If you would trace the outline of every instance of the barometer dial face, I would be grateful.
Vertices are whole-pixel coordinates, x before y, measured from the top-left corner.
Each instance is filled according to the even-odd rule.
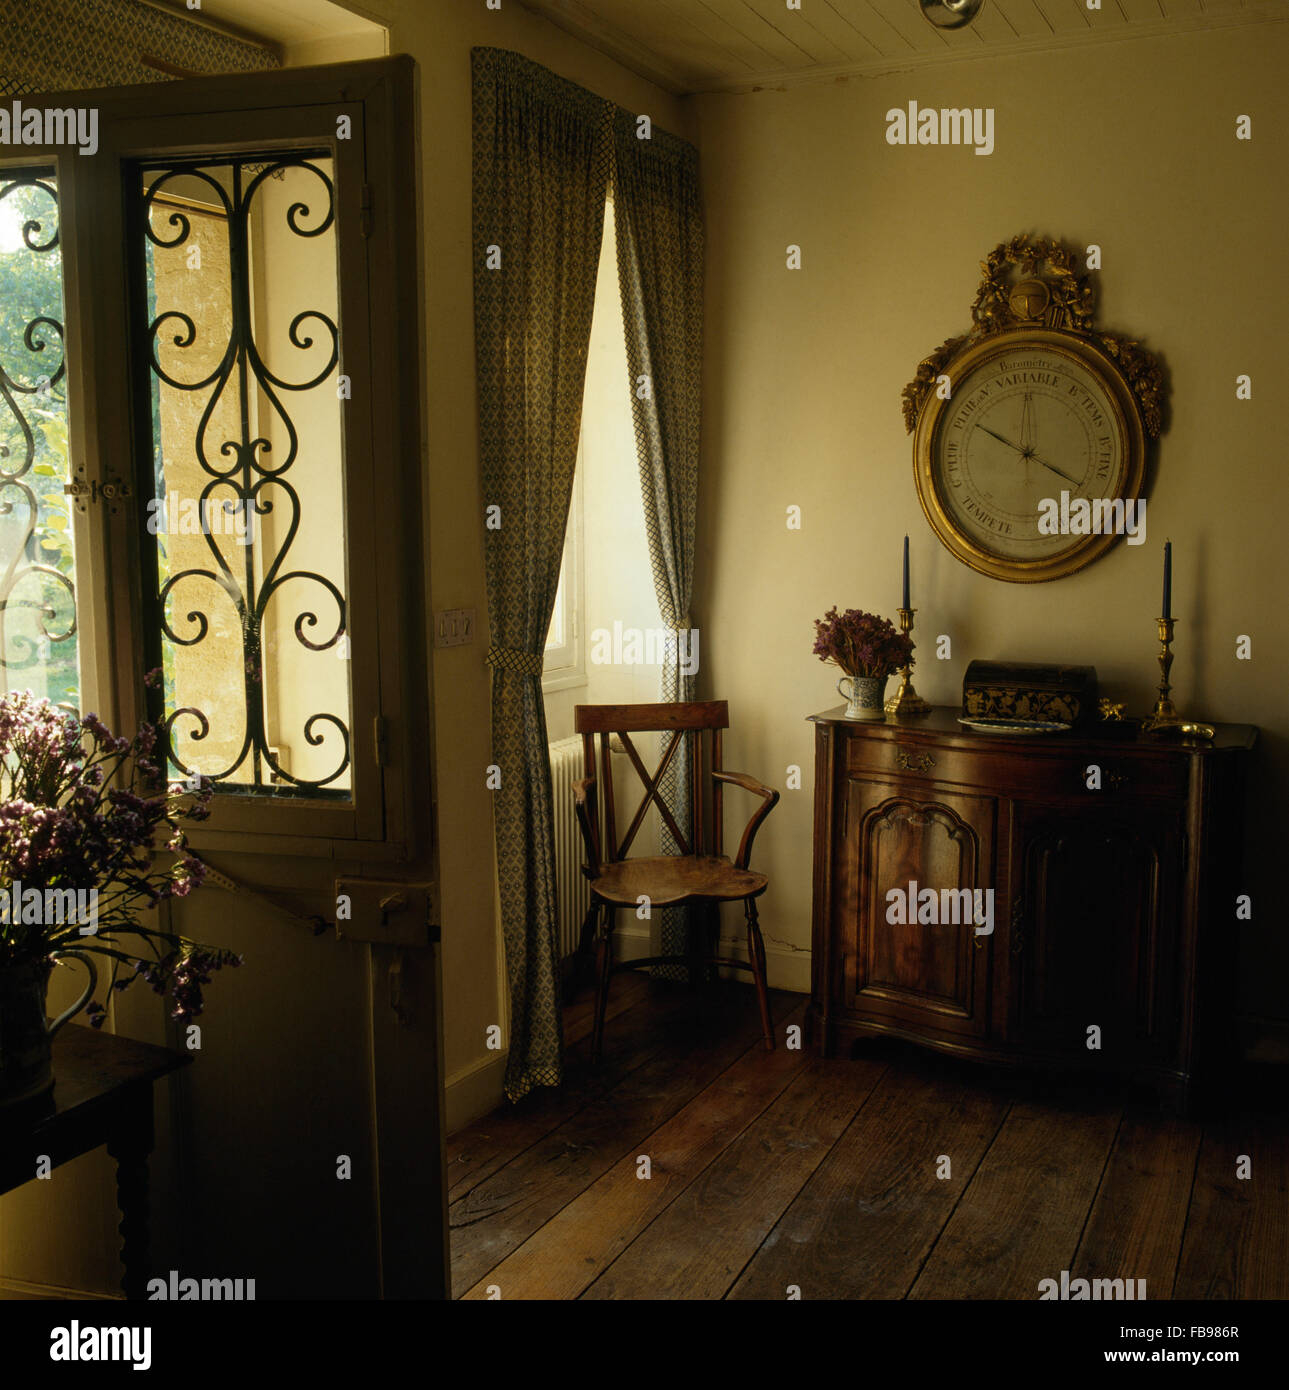
[[[969,348],[947,367],[948,391],[933,392],[919,420],[915,443],[917,484],[924,511],[943,543],[963,562],[992,577],[1020,581],[1047,580],[1075,571],[1102,553],[1119,538],[1115,532],[1089,534],[1087,517],[1098,515],[1107,526],[1126,514],[1092,502],[1137,501],[1144,474],[1144,436],[1131,392],[1114,364],[1089,342],[1053,330],[1023,329],[1005,332]]]

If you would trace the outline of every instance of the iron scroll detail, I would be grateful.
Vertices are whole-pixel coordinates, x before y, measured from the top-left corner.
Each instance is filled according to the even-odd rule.
[[[152,478],[143,493],[166,501],[157,403],[161,382],[174,393],[209,393],[191,436],[184,441],[203,480],[195,508],[202,519],[221,507],[250,522],[273,515],[271,539],[257,523],[233,562],[203,523],[206,562],[164,572],[158,546],[145,535],[143,550],[153,565],[148,636],[152,667],[164,668],[164,644],[193,649],[209,639],[217,607],[228,630],[238,632],[245,723],[240,744],[218,770],[199,769],[220,790],[278,795],[350,797],[348,786],[334,786],[352,766],[351,730],[345,717],[324,710],[302,717],[302,737],[311,748],[335,747],[322,776],[295,775],[278,756],[265,719],[266,619],[271,603],[289,593],[294,614],[286,622],[301,650],[347,655],[347,598],[338,583],[314,569],[290,566],[290,553],[301,532],[303,482],[310,474],[288,400],[322,385],[340,366],[340,331],[336,318],[322,308],[302,308],[285,325],[284,344],[310,357],[300,378],[271,366],[255,335],[265,308],[255,298],[251,221],[266,180],[301,170],[317,185],[317,196],[292,200],[276,236],[317,239],[336,225],[335,185],[319,162],[330,156],[322,151],[247,159],[231,157],[139,165],[140,195],[135,212],[142,266],[135,297],[135,348],[148,370],[136,407],[153,421]],[[158,312],[147,275],[154,248],[171,252],[192,245],[194,211],[177,193],[196,189],[226,230],[228,262],[227,344],[214,362],[207,329],[194,305],[179,303]],[[196,703],[181,703],[155,687],[149,696],[159,732],[159,754],[184,777],[197,775],[176,748],[178,720],[192,744],[211,736],[211,714]],[[235,431],[215,419],[222,412],[236,415]]]

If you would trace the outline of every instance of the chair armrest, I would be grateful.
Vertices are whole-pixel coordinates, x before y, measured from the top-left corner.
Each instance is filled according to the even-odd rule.
[[[587,857],[587,864],[584,871],[590,878],[598,877],[601,867],[598,839],[598,819],[595,796],[596,778],[590,777],[575,781],[572,786],[576,815],[582,834]]]
[[[734,865],[742,870],[748,868],[754,838],[761,824],[780,799],[780,791],[767,787],[746,774],[724,771],[713,771],[712,775],[715,780],[737,786],[763,798],[762,805],[755,810],[743,833]]]

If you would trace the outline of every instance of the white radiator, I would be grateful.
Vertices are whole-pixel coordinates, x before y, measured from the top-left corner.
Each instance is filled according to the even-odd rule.
[[[561,959],[572,956],[578,949],[582,925],[590,903],[589,885],[581,870],[585,859],[582,837],[575,815],[572,784],[584,776],[583,746],[581,736],[575,736],[550,745],[549,750],[552,781],[558,915],[558,937]]]

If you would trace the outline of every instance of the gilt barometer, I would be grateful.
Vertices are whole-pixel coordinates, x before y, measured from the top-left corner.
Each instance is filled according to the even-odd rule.
[[[1075,271],[1076,255],[1056,242],[1021,236],[996,248],[984,263],[970,332],[948,341],[922,362],[903,396],[906,427],[914,434],[915,481],[924,513],[942,543],[962,562],[990,577],[1016,582],[1047,581],[1079,570],[1139,527],[1146,472],[1146,441],[1162,432],[1163,370],[1136,342],[1092,330],[1092,291],[1086,276]]]

